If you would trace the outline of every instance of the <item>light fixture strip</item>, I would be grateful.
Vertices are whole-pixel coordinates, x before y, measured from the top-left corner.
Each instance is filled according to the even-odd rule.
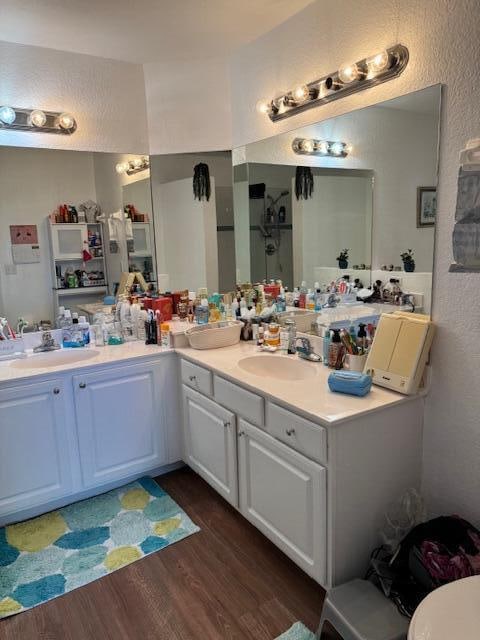
[[[409,57],[408,49],[403,44],[398,44],[374,56],[359,61],[305,85],[300,93],[298,89],[289,92],[270,101],[264,110],[273,122],[289,117],[306,110],[344,97],[382,83],[400,75],[407,65]],[[375,60],[381,56],[385,56],[386,61],[385,68],[375,68]],[[356,73],[344,73],[353,69]]]
[[[343,142],[304,138],[295,138],[292,142],[292,148],[295,153],[300,155],[317,156],[339,158],[346,158],[350,149],[350,144]]]
[[[149,168],[149,159],[147,158],[142,158],[142,164],[139,166],[135,166],[134,162],[129,162],[129,169],[126,170],[127,175],[133,175]]]
[[[66,135],[70,135],[75,132],[77,125],[75,120],[72,116],[72,126],[65,128],[59,125],[61,116],[68,115],[63,112],[57,112],[35,109],[28,109],[13,107],[12,109],[15,113],[15,118],[13,122],[5,122],[0,119],[0,130],[4,129],[37,133],[50,133]],[[43,113],[45,117],[45,123],[41,126],[35,126],[31,121],[31,114],[35,112],[39,112]]]

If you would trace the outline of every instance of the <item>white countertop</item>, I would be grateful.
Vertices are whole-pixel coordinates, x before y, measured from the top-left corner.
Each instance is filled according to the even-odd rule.
[[[243,358],[254,355],[262,356],[271,354],[262,354],[254,344],[242,342],[230,347],[208,350],[199,350],[188,348],[167,349],[154,345],[145,345],[141,340],[114,346],[97,347],[91,346],[83,349],[93,350],[98,353],[92,358],[76,362],[38,368],[17,368],[13,362],[26,362],[26,360],[0,362],[0,384],[18,381],[25,381],[42,376],[51,376],[58,373],[73,372],[86,368],[149,357],[153,358],[175,352],[193,362],[212,370],[217,374],[293,409],[324,425],[329,425],[406,401],[412,398],[373,385],[371,392],[363,398],[334,393],[329,390],[327,382],[330,370],[320,363],[301,362],[314,371],[314,377],[302,380],[283,380],[252,374],[239,367],[239,361]],[[276,352],[273,357],[295,359],[299,356],[289,356]],[[35,354],[27,357],[32,360],[46,354]],[[74,348],[67,351],[74,353]]]
[[[303,362],[317,372],[314,377],[302,380],[281,380],[252,374],[239,367],[239,361],[243,358],[254,355],[273,355],[268,353],[263,354],[251,343],[240,342],[236,345],[219,349],[205,350],[197,350],[190,348],[178,348],[174,350],[180,355],[195,363],[213,370],[221,376],[290,407],[325,425],[329,425],[410,400],[419,396],[405,396],[389,390],[374,386],[369,394],[363,398],[331,392],[328,387],[327,380],[331,370],[320,363]],[[276,352],[274,356],[280,358],[298,358],[298,356],[289,356]]]
[[[0,383],[26,379],[34,377],[54,374],[58,372],[70,372],[88,367],[114,363],[139,358],[156,357],[173,352],[173,349],[167,349],[154,345],[145,345],[142,341],[126,342],[121,345],[97,347],[93,346],[84,347],[80,351],[98,351],[97,355],[89,359],[72,363],[62,364],[41,368],[17,368],[15,362],[24,363],[28,360],[32,360],[39,356],[45,356],[45,353],[31,354],[25,359],[0,361]],[[59,351],[68,351],[74,353],[76,349],[63,349]]]

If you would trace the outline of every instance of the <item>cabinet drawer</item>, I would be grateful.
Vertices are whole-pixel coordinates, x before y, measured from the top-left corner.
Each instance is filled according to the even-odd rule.
[[[213,395],[213,389],[212,374],[209,370],[185,360],[181,360],[181,376],[182,382],[189,386],[206,395],[211,396]]]
[[[272,435],[290,446],[294,449],[319,462],[326,463],[327,459],[327,436],[326,429],[303,418],[279,406],[272,403],[267,403],[267,417],[266,421],[267,425],[267,431]]]
[[[263,398],[232,383],[218,376],[214,376],[214,392],[215,400],[224,406],[230,409],[256,426],[263,426],[264,422],[264,402]]]

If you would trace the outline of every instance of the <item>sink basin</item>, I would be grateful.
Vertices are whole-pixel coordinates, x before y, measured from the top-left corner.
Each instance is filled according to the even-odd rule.
[[[240,360],[238,366],[246,372],[262,377],[272,378],[280,380],[292,381],[310,379],[317,375],[319,364],[300,360],[282,356],[268,355],[266,354],[247,357]]]
[[[57,350],[57,351],[35,354],[27,358],[13,361],[9,366],[19,369],[33,369],[54,367],[60,365],[71,364],[91,359],[98,355],[99,352],[95,350],[88,350],[84,351],[78,350]]]

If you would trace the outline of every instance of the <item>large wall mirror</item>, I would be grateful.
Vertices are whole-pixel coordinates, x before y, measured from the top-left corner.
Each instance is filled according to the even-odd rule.
[[[207,286],[209,293],[231,291],[235,284],[235,246],[233,212],[232,163],[230,150],[218,152],[156,155],[150,157],[154,216],[160,289],[173,291],[188,289],[193,291]],[[207,167],[210,187],[208,196],[195,197],[193,186],[194,169],[200,165]]]
[[[317,281],[322,286],[347,275],[352,283],[357,278],[366,288],[381,280],[383,286],[395,278],[403,292],[415,294],[416,311],[430,314],[435,226],[438,149],[441,97],[441,87],[437,85],[411,94],[286,133],[234,150],[234,207],[237,280],[242,282],[280,279],[290,288],[304,281],[312,288]],[[319,145],[318,150],[332,155],[312,155],[312,140],[345,143],[347,154],[343,155],[344,146]],[[293,149],[295,139],[306,140],[298,153]]]
[[[92,306],[101,304],[106,294],[115,294],[122,274],[129,271],[140,272],[150,287],[156,288],[157,273],[150,180],[147,157],[134,155],[27,148],[0,147],[0,218],[2,225],[0,236],[0,316],[6,316],[14,327],[19,317],[26,318],[31,329],[48,322],[53,324],[60,305],[83,314]]]

